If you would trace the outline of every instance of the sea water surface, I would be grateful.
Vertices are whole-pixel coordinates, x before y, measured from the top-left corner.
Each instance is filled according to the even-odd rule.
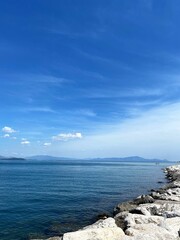
[[[85,160],[63,161],[37,161],[33,160],[21,161],[5,161],[0,161],[0,240],[22,240],[36,238],[45,238],[63,233],[63,232],[75,230],[93,222],[97,215],[105,212],[111,214],[115,205],[122,201],[128,200],[141,194],[147,193],[150,189],[162,186],[158,181],[166,182],[162,169],[169,164],[141,163],[107,162]]]

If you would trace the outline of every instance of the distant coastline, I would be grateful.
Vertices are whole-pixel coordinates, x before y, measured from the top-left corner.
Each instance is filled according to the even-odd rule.
[[[116,162],[114,161],[121,162],[137,162],[144,163],[142,162],[151,163],[166,163],[171,162],[165,159],[148,159],[137,156],[123,157],[117,157],[99,158],[86,158],[80,159],[82,158],[76,159],[78,158],[58,157],[46,155],[35,155],[37,156],[32,156],[25,158],[28,160],[83,160],[100,161],[111,161]]]
[[[46,155],[38,155],[23,157],[17,157],[11,156],[13,157],[8,157],[0,155],[0,160],[38,160],[45,161],[50,160],[54,161],[57,160],[68,161],[81,160],[87,161],[86,160],[94,162],[94,161],[101,162],[106,162],[110,161],[117,162],[128,162],[151,163],[166,163],[171,162],[165,159],[149,159],[137,156],[123,157],[116,157],[98,158],[79,158],[65,157],[61,157]]]
[[[80,160],[96,162],[110,162],[108,161],[117,162],[127,162],[150,163],[154,163],[158,164],[163,163],[168,163],[171,162],[165,159],[148,159],[137,156],[123,157],[116,157],[98,158],[77,158],[59,157],[47,155],[38,155],[27,157],[21,158],[23,157],[9,157],[1,156],[0,154],[0,160],[4,160],[19,161],[31,160],[44,161],[69,161]]]

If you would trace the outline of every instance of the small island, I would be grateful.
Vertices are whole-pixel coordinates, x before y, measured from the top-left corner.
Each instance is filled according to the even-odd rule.
[[[25,158],[15,157],[8,157],[0,156],[0,160],[13,160],[14,161],[19,160],[17,161],[21,160],[19,161],[23,160],[21,161],[27,160]]]

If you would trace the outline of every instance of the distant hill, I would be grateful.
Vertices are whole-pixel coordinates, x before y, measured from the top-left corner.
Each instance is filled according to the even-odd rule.
[[[125,162],[153,162],[158,163],[165,162],[169,162],[168,160],[164,159],[165,160],[159,159],[148,159],[137,156],[132,156],[128,157],[123,157],[117,158],[119,157],[105,158],[93,158],[93,160],[106,161],[110,161]]]
[[[36,156],[31,156],[26,158],[26,159],[31,160],[74,160],[74,158],[61,157],[57,157],[46,155],[34,155]]]
[[[27,159],[32,160],[83,160],[100,161],[107,161],[124,162],[153,162],[158,163],[165,162],[169,162],[168,160],[154,159],[146,159],[138,156],[124,157],[119,157],[99,158],[93,158],[79,159],[63,157],[57,157],[46,155],[37,155],[35,156],[27,157]]]
[[[0,155],[0,160],[25,160],[25,158],[13,157],[5,157]]]

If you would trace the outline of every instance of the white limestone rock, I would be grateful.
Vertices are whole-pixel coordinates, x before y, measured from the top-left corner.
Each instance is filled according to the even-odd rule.
[[[152,230],[150,227],[155,225],[158,227],[163,228],[158,230],[161,232],[165,229],[166,230],[165,233],[167,233],[166,231],[172,235],[176,237],[178,237],[178,233],[180,226],[180,218],[178,217],[170,218],[166,218],[158,216],[146,216],[138,214],[131,214],[129,213],[124,220],[126,221],[127,225],[127,227],[126,234],[135,236],[138,234],[139,236],[139,231],[143,228],[146,233],[148,233],[148,229],[150,230],[149,234],[151,234]],[[153,229],[153,233],[154,235],[154,231]],[[138,233],[137,231],[138,229]],[[133,231],[133,235],[132,233]]]
[[[180,217],[175,217],[171,218],[167,218],[164,223],[165,224],[165,228],[171,232],[173,232],[177,234],[180,229]]]
[[[93,224],[85,227],[84,226],[83,230],[87,229],[91,229],[106,228],[117,228],[117,226],[115,222],[115,219],[111,217],[108,218],[104,220],[100,219],[102,220],[99,220]]]
[[[141,213],[148,216],[152,215],[156,215],[166,217],[171,216],[171,214],[175,216],[177,215],[178,217],[180,210],[180,202],[160,200],[157,201],[151,204],[142,204],[140,205],[136,208],[137,210],[143,212]]]
[[[122,236],[124,236],[125,235],[122,229],[118,227],[117,226],[114,218],[108,217],[110,218],[108,218],[104,220],[100,220],[91,225],[90,225],[86,227],[81,230],[74,232],[69,233],[65,233],[63,237],[63,240],[106,240],[121,240]]]
[[[165,171],[167,172],[169,171],[176,172],[174,171],[179,171],[180,173],[180,165],[171,165],[173,166],[166,167]]]
[[[165,190],[164,193],[155,192],[151,192],[153,193],[151,194],[153,198],[158,199],[170,201],[180,201],[180,188],[178,187],[173,187],[175,188],[170,188]]]
[[[163,223],[164,221],[164,217],[156,216],[146,216],[138,214],[131,214],[129,213],[125,219],[126,223],[127,223],[127,227],[132,227],[136,225],[143,224],[147,224],[152,223],[158,225]]]
[[[125,236],[124,232],[119,228],[118,227],[114,228],[115,227],[111,228],[106,227],[104,228],[97,228],[81,230],[74,232],[64,234],[63,239],[64,240],[119,240],[123,239],[123,236]]]
[[[176,233],[172,231],[170,231],[165,228],[152,223],[148,223],[150,224],[136,224],[136,225],[132,227],[127,229],[126,232],[127,236],[128,235],[133,237],[128,239],[130,240],[147,240],[145,239],[152,240],[174,240],[178,239],[178,233]]]

